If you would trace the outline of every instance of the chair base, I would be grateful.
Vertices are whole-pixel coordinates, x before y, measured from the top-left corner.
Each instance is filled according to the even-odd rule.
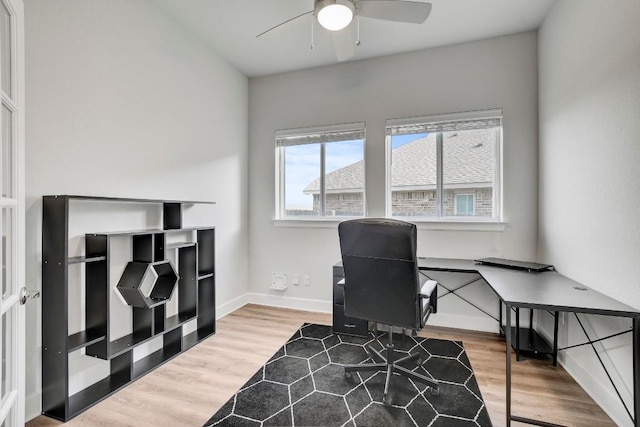
[[[391,404],[389,396],[390,382],[394,372],[402,376],[427,385],[433,395],[439,394],[438,384],[436,380],[410,370],[400,364],[419,359],[420,355],[415,353],[402,357],[398,357],[400,353],[396,350],[391,342],[386,347],[385,355],[368,345],[365,348],[369,356],[374,362],[362,364],[348,364],[344,365],[345,376],[349,377],[352,372],[382,371],[386,371],[386,376],[383,397],[383,402],[386,406]],[[380,362],[375,362],[377,358]]]

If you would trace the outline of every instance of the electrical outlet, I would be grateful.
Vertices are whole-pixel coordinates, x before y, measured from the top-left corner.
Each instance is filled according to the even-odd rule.
[[[304,275],[302,278],[302,282],[303,286],[310,286],[310,276],[308,275]]]
[[[300,285],[300,275],[296,273],[292,273],[290,276],[290,278],[291,284],[296,286]]]
[[[285,273],[278,273],[274,272],[273,274],[272,272],[272,282],[270,288],[270,289],[277,290],[285,290],[287,287],[287,274]]]

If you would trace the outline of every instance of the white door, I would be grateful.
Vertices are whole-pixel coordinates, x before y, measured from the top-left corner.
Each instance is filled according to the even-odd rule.
[[[0,153],[0,233],[1,237],[0,254],[1,267],[0,282],[1,295],[0,310],[0,328],[1,332],[0,347],[0,427],[24,426],[25,408],[25,308],[22,302],[21,293],[24,283],[24,242],[24,96],[24,9],[22,0],[0,0],[0,69],[1,107],[0,134],[2,149]]]

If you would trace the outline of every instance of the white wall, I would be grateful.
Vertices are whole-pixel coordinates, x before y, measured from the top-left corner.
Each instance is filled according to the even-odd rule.
[[[199,225],[212,224],[216,225],[217,306],[228,303],[247,293],[247,182],[248,80],[149,1],[102,0],[26,0],[26,52],[27,122],[26,147],[27,283],[34,288],[41,287],[41,196],[49,194],[74,194],[167,199],[212,200],[218,202],[214,207],[194,213]],[[27,418],[36,415],[40,409],[40,305],[28,309],[27,332]],[[98,231],[113,227],[112,218],[102,217],[91,225]]]
[[[497,255],[518,259],[534,259],[536,254],[537,190],[537,32],[529,32],[470,43],[265,77],[250,79],[249,136],[249,176],[250,223],[249,266],[250,290],[258,300],[262,299],[274,304],[308,306],[330,309],[332,294],[331,266],[340,259],[336,225],[326,228],[296,228],[277,225],[273,223],[275,180],[274,131],[283,129],[361,121],[365,121],[367,134],[365,160],[368,215],[384,216],[385,152],[384,128],[385,119],[494,108],[504,108],[504,215],[508,224],[503,231],[464,231],[420,230],[418,255],[463,258]],[[487,318],[463,304],[459,308],[454,296],[440,300],[438,314],[431,318],[434,324],[445,318],[447,325],[483,329]],[[310,275],[311,287],[291,286],[283,293],[268,290],[272,271]],[[485,288],[480,298],[490,298],[489,305],[497,312],[497,303]],[[457,307],[460,322],[447,315]],[[492,328],[497,328],[496,322],[489,319]]]
[[[640,1],[601,2],[559,0],[541,27],[539,35],[540,171],[539,182],[540,198],[539,247],[541,258],[554,264],[561,273],[635,307],[640,309],[640,190],[640,27],[637,22],[640,12]],[[629,418],[617,399],[590,348],[585,347],[565,353],[565,366],[610,414],[619,425],[631,425]],[[631,333],[622,337],[606,343],[603,357],[632,409]],[[585,315],[588,331],[600,337],[628,329],[630,322]],[[560,334],[568,344],[583,342],[582,333],[575,321],[569,321]]]

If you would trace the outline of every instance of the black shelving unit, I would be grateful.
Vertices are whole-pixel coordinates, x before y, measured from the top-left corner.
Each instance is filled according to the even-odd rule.
[[[182,215],[184,207],[196,204],[210,204],[214,202],[119,198],[64,195],[43,197],[42,263],[42,295],[43,301],[42,324],[43,347],[42,352],[42,402],[43,414],[62,421],[67,421],[138,378],[144,375],[215,332],[215,228],[210,226],[186,228],[182,227]],[[167,259],[168,251],[174,251],[178,266],[176,291],[165,290],[160,300],[177,294],[177,314],[168,317],[164,302],[152,303],[150,307],[131,306],[132,325],[130,334],[112,340],[110,325],[111,308],[110,295],[114,281],[110,276],[111,238],[124,236],[131,237],[131,263],[147,264],[160,272],[161,279],[172,278]],[[70,204],[73,199],[94,202],[156,204],[161,207],[163,229],[85,234],[85,252],[84,256],[68,257]],[[84,349],[86,355],[109,361],[111,375],[70,395],[69,353]],[[69,335],[69,265],[84,263],[85,329]],[[158,337],[162,338],[162,348],[134,362],[133,351],[136,347]],[[195,237],[189,241],[167,244],[167,236],[173,233],[191,233]],[[184,325],[195,321],[196,329],[187,334]]]

